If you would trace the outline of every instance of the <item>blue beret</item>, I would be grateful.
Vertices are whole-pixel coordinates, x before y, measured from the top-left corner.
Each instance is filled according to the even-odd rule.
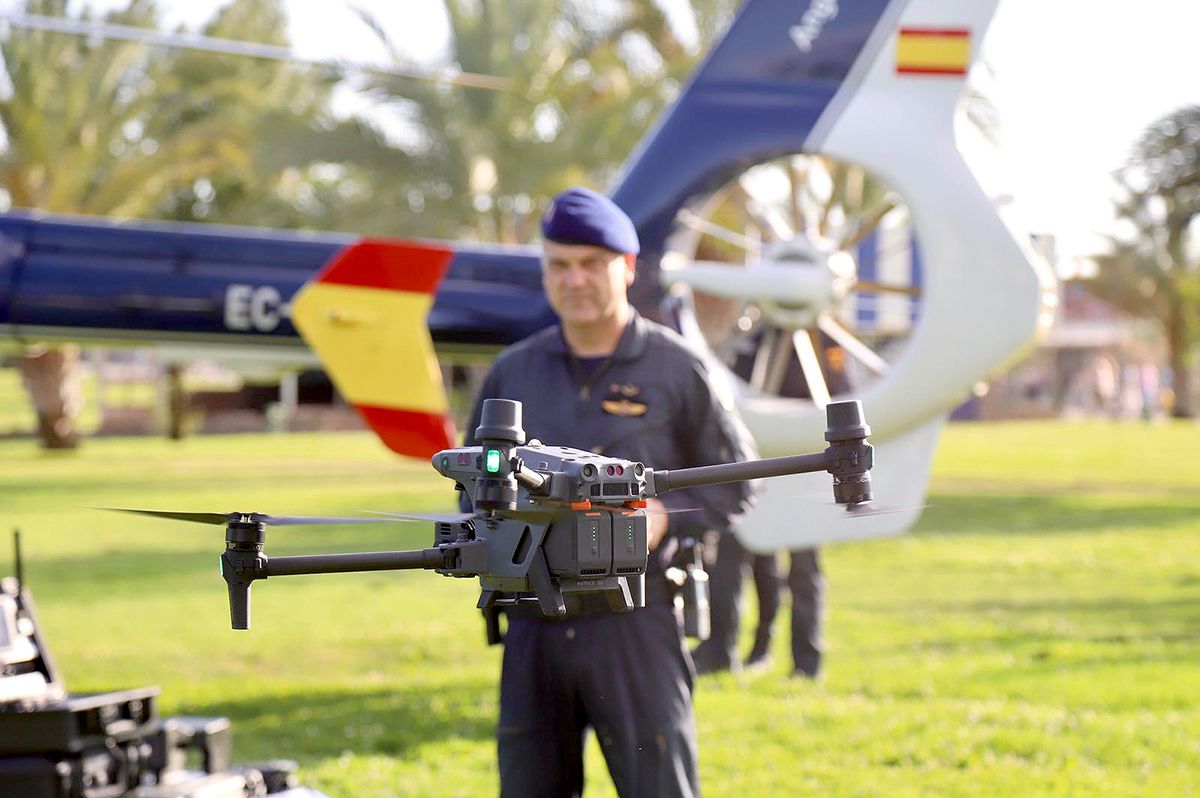
[[[640,248],[637,232],[629,216],[611,200],[603,195],[585,188],[577,187],[562,192],[553,201],[542,220],[542,232],[546,239],[565,244],[588,245],[603,247],[615,252],[637,254]]]

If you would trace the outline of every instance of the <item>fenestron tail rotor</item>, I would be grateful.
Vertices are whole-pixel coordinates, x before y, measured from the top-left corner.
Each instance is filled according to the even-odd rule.
[[[916,326],[922,299],[920,258],[907,208],[890,188],[860,166],[822,155],[797,153],[755,164],[704,199],[681,211],[663,263],[663,276],[677,298],[687,297],[680,312],[695,318],[680,325],[686,334],[698,335],[755,393],[771,397],[810,399],[820,408],[834,399],[860,395],[868,385],[886,376]]]

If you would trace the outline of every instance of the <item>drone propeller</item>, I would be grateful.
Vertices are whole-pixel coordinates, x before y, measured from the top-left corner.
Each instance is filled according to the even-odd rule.
[[[858,504],[846,506],[846,516],[850,518],[866,517],[889,514],[907,511],[925,509],[931,505],[926,504],[901,507],[886,506],[878,505],[873,502],[863,502]]]
[[[891,514],[916,510],[922,510],[932,506],[931,504],[909,505],[902,506],[882,505],[874,501],[869,501],[846,505],[838,505],[846,508],[842,518],[851,519]],[[838,503],[829,501],[826,493],[808,493],[794,494],[793,498],[799,500],[798,503],[802,505],[812,505],[831,506]]]
[[[365,510],[363,512],[386,517],[388,519],[399,521],[429,521],[456,524],[480,517],[476,513],[434,514],[401,513]],[[523,516],[537,516],[554,515],[562,511],[549,507],[526,507],[508,513]],[[673,509],[644,509],[648,515],[661,515],[681,513],[698,512],[703,508],[677,508]],[[598,505],[593,505],[593,510],[615,512],[627,509],[621,506]]]
[[[164,511],[139,509],[103,507],[98,509],[213,525],[226,525],[237,522],[260,523],[271,526],[282,526],[361,523],[384,523],[395,519],[351,517],[276,516],[260,513],[242,513],[234,512],[223,514],[217,513]]]
[[[649,508],[642,508],[647,515],[665,515],[689,513],[702,511],[703,508],[695,507],[689,507],[685,508],[665,508],[661,509]],[[612,512],[616,512],[628,509],[622,506],[616,506],[594,505],[592,509],[598,509]]]
[[[464,522],[476,518],[478,514],[472,513],[438,514],[427,514],[401,513],[365,510],[363,512],[385,517],[379,520],[406,521],[429,521],[454,524]]]

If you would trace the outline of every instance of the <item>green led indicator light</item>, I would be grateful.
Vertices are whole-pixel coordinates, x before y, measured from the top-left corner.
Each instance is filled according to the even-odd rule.
[[[498,473],[500,469],[500,462],[501,464],[500,453],[498,450],[487,450],[486,455],[485,468],[488,473]]]

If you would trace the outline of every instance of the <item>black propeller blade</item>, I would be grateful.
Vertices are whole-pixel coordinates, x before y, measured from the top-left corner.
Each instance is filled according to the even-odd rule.
[[[401,513],[365,510],[363,512],[383,516],[391,520],[406,521],[415,521],[451,523],[460,523],[478,518],[479,514],[471,513],[443,514],[431,514]],[[561,508],[551,507],[539,507],[535,506],[512,511],[508,514],[524,516],[543,516],[556,515],[562,512]],[[703,508],[677,508],[673,509],[654,510],[646,509],[647,514],[668,514],[698,512]],[[596,504],[592,509],[596,511],[616,512],[627,508],[617,506],[611,506]]]
[[[434,514],[421,514],[388,512],[365,510],[364,512],[386,517],[382,519],[370,519],[374,520],[409,521],[417,521],[451,523],[460,523],[477,518],[476,513]]]
[[[703,511],[703,508],[695,507],[688,507],[686,508],[668,508],[659,510],[646,508],[645,512],[649,515],[666,515],[699,512]]]
[[[296,516],[274,516],[258,514],[263,523],[274,526],[312,525],[327,524],[378,523],[387,523],[394,519],[380,518],[346,517],[318,517]]]
[[[898,507],[877,505],[873,502],[865,502],[855,505],[848,505],[846,508],[846,515],[852,518],[857,517],[866,517],[900,512],[917,509],[924,509],[931,506],[927,504],[904,507]]]
[[[95,509],[143,515],[168,519],[216,525],[225,525],[241,516],[237,514],[162,511],[124,508],[101,507]]]
[[[647,515],[665,515],[689,513],[702,511],[703,508],[692,507],[686,508],[666,508],[660,509],[646,508],[642,508]],[[611,512],[618,512],[629,509],[622,506],[616,506],[600,505],[593,505],[593,510],[601,510]]]
[[[882,505],[872,501],[851,505],[839,505],[847,508],[843,516],[848,519],[895,513],[911,510],[921,510],[934,506],[928,503],[917,505],[902,506]],[[793,498],[798,499],[797,505],[813,505],[832,506],[838,503],[827,500],[825,492],[811,493],[794,494]]]
[[[262,513],[241,513],[235,512],[223,514],[216,513],[163,511],[125,508],[96,508],[111,511],[143,515],[182,521],[215,525],[223,525],[244,520],[250,523],[261,523],[271,526],[313,525],[324,524],[373,523],[385,523],[395,519],[380,518],[340,517],[274,516]]]

